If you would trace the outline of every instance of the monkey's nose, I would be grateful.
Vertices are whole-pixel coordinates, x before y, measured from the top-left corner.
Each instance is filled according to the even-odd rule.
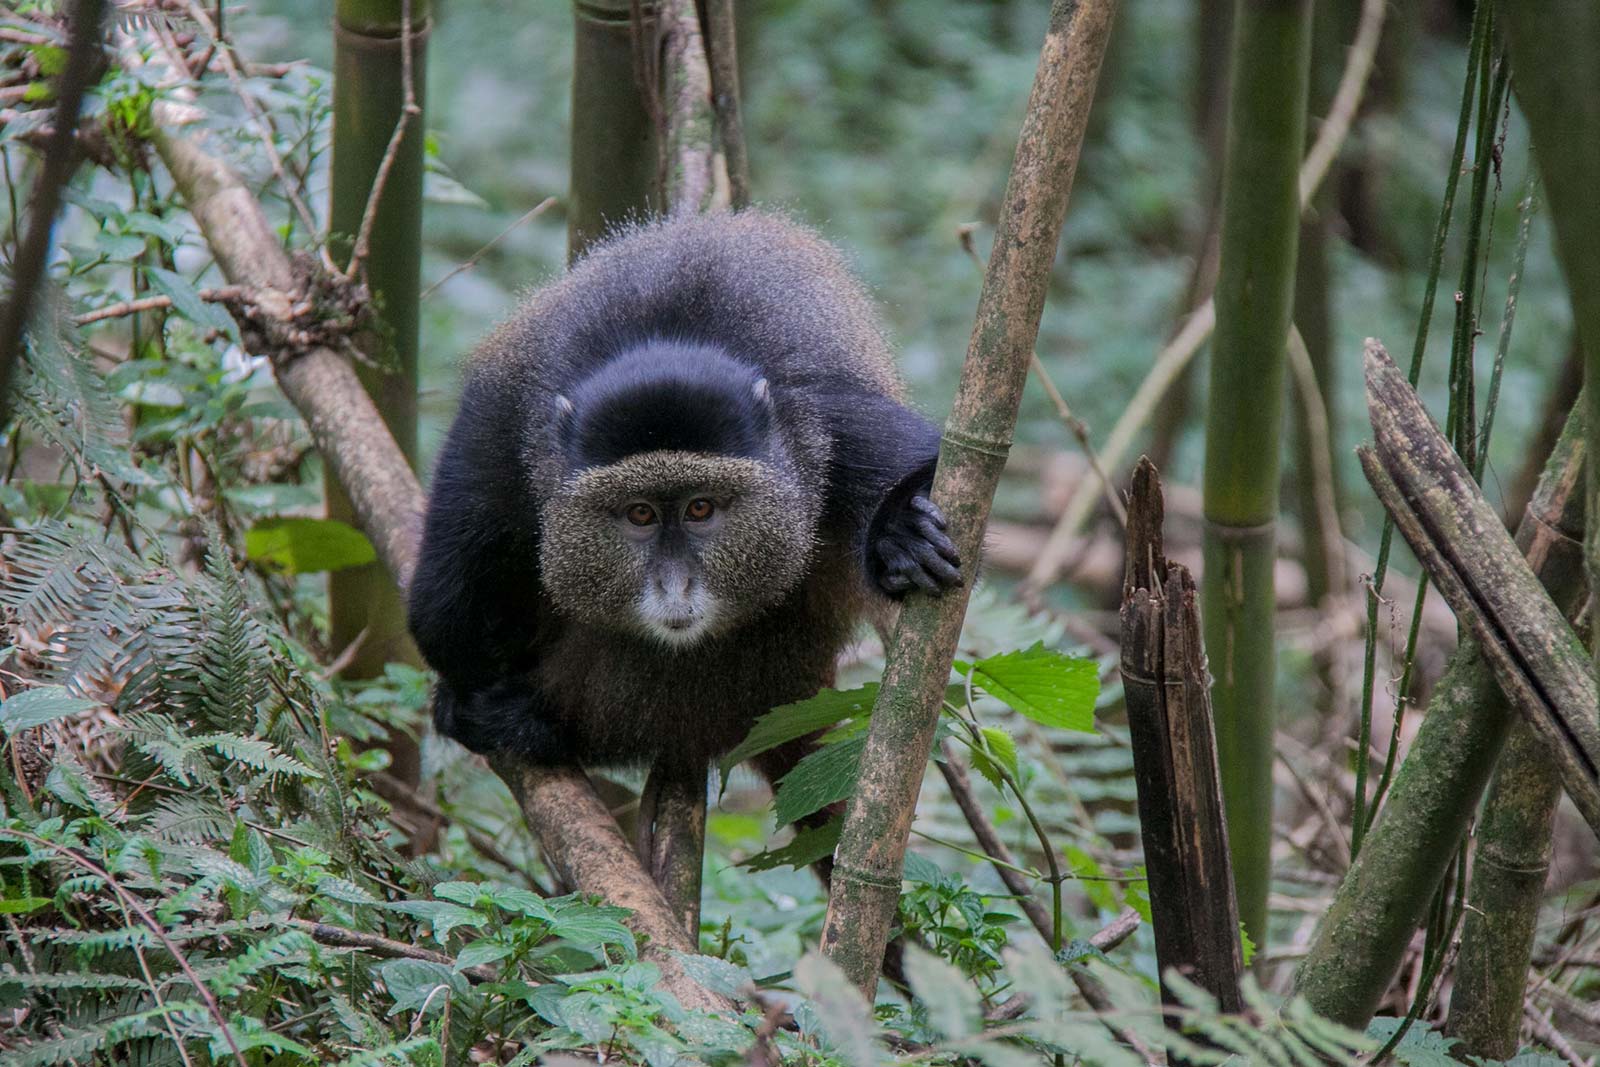
[[[674,572],[663,575],[656,575],[655,584],[658,594],[667,599],[680,601],[689,599],[694,589],[694,581],[693,576],[687,573]]]

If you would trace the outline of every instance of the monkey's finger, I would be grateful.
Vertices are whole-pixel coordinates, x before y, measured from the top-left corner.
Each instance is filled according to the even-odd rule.
[[[954,565],[936,550],[935,546],[927,542],[915,542],[910,549],[911,553],[921,566],[922,571],[938,581],[943,589],[961,584],[961,574],[959,567]]]
[[[932,545],[939,555],[956,566],[960,566],[960,554],[953,542],[941,529],[932,525],[931,521],[920,517],[917,521],[917,532],[921,539]]]
[[[941,531],[947,528],[947,521],[941,510],[925,495],[919,494],[911,498],[910,504],[913,509],[928,517]]]
[[[913,573],[921,570],[916,562],[895,539],[883,538],[876,544],[876,553],[886,569],[879,583],[889,592],[896,594],[906,592],[910,587]]]
[[[911,589],[911,582],[904,574],[891,572],[885,574],[880,583],[890,594],[903,594]]]

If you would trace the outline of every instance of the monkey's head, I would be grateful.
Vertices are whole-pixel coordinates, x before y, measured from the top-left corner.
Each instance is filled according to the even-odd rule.
[[[569,474],[542,506],[541,571],[545,588],[559,610],[586,623],[642,635],[682,649],[725,633],[780,601],[800,583],[809,566],[820,513],[818,494],[806,492],[793,473],[775,429],[768,383],[748,366],[704,346],[658,341],[632,349],[604,365],[568,396],[556,400],[555,434]]]

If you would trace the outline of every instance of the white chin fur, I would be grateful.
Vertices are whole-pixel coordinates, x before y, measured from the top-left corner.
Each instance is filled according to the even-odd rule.
[[[677,603],[668,606],[652,595],[643,598],[638,606],[639,621],[645,633],[662,644],[675,649],[686,649],[704,641],[712,632],[717,614],[716,603],[702,595],[693,597],[690,604]]]

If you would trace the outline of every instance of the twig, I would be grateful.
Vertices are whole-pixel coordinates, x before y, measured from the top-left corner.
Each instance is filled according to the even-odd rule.
[[[1106,474],[1092,443],[1087,426],[1071,409],[1057,387],[1035,349],[1031,354],[1030,368],[1054,407],[1058,417],[1072,434],[1083,451],[1094,475],[1103,489],[1106,500],[1121,526],[1126,527],[1127,516],[1125,508]],[[958,236],[962,247],[982,276],[984,265],[976,250],[972,237],[975,224],[967,224],[958,228]]]
[[[359,949],[381,958],[406,958],[442,964],[453,969],[457,961],[447,954],[426,949],[377,935],[319,922],[291,917],[279,920],[284,925],[303,931],[318,943],[334,947]],[[496,981],[500,977],[493,969],[485,965],[465,967],[461,972],[474,982]]]
[[[1026,916],[1047,945],[1053,942],[1053,923],[1044,906],[1034,895],[1029,879],[1021,873],[1014,858],[974,795],[971,782],[954,741],[946,740],[943,745],[944,759],[936,764],[983,853],[989,857],[995,870]]]
[[[1301,212],[1305,211],[1349,132],[1369,79],[1385,13],[1384,0],[1363,0],[1360,22],[1329,113],[1299,170]],[[1180,332],[1159,352],[1153,365],[1109,435],[1099,457],[1108,470],[1119,469],[1133,441],[1161,399],[1179,377],[1215,327],[1215,310],[1210,298],[1190,315]],[[1080,486],[1071,498],[1030,575],[1026,585],[1035,592],[1058,579],[1077,534],[1093,508],[1097,486]]]
[[[699,0],[698,4],[711,81],[711,96],[717,131],[726,161],[731,208],[738,210],[750,205],[751,195],[748,154],[742,123],[738,64],[736,50],[736,28],[732,0]]]
[[[109,319],[125,317],[148,311],[172,307],[171,297],[158,295],[109,305],[74,317],[73,322],[79,327]],[[240,286],[225,286],[198,290],[197,295],[203,302],[228,303],[243,299],[246,294],[245,288]]]
[[[275,178],[281,186],[283,194],[296,212],[310,237],[318,237],[320,230],[315,218],[289,179],[287,169],[275,143],[275,128],[256,100],[246,91],[240,69],[232,48],[222,36],[220,27],[214,26],[204,8],[193,0],[188,0],[186,7],[191,18],[212,38],[216,48],[216,60],[221,66],[234,92],[255,124]],[[333,267],[324,246],[321,253],[325,266]]]
[[[363,262],[369,256],[371,235],[376,219],[379,204],[390,173],[398,156],[399,148],[411,124],[422,113],[416,99],[414,81],[411,0],[401,0],[401,45],[404,104],[374,178],[360,223],[349,262],[344,271],[347,277],[356,278]]]
[[[424,288],[419,295],[419,299],[426,299],[446,283],[458,275],[473,268],[483,256],[518,228],[537,217],[557,202],[557,198],[552,196],[545,199],[517,219],[464,261],[456,266],[436,281]]]
[[[1318,520],[1324,540],[1331,588],[1343,589],[1348,574],[1344,557],[1344,542],[1334,489],[1331,437],[1326,406],[1307,347],[1297,327],[1291,325],[1288,343],[1289,364],[1302,405],[1306,430],[1311,442],[1313,488]]]
[[[1572,1067],[1593,1067],[1592,1062],[1584,1059],[1551,1022],[1551,1017],[1541,1013],[1530,999],[1524,1002],[1524,1013],[1533,1036],[1557,1053]]]
[[[53,135],[46,148],[31,200],[27,233],[17,253],[11,274],[11,296],[0,311],[0,425],[7,423],[13,371],[21,356],[22,340],[46,269],[53,228],[60,206],[62,192],[76,167],[75,134],[85,92],[95,73],[99,52],[102,0],[79,0],[72,6],[71,31],[67,58],[58,83]]]

